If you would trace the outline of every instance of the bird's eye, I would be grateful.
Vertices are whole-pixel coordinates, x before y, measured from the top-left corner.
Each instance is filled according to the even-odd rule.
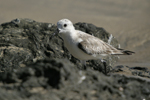
[[[67,27],[67,24],[64,24],[64,27]]]

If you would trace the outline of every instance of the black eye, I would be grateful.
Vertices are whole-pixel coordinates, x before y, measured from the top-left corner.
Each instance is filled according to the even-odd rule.
[[[64,27],[67,27],[67,24],[64,24]]]

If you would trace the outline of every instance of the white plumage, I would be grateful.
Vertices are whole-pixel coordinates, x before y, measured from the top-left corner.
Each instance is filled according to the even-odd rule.
[[[57,28],[59,32],[59,35],[63,38],[65,47],[66,47],[71,54],[76,58],[80,60],[84,63],[86,63],[83,61],[94,59],[101,59],[102,56],[113,55],[130,55],[135,52],[114,48],[114,47],[105,42],[98,38],[81,31],[75,29],[71,21],[67,19],[63,19],[57,22]]]

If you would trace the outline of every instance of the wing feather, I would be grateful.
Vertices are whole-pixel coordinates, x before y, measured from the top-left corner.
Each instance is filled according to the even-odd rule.
[[[84,52],[89,55],[94,55],[97,54],[95,55],[100,54],[121,54],[123,53],[119,50],[113,47],[107,43],[103,41],[98,38],[88,34],[84,33],[82,33],[81,35],[80,33],[80,38],[82,38],[83,42],[82,40],[79,44],[78,42],[78,48],[79,48]]]

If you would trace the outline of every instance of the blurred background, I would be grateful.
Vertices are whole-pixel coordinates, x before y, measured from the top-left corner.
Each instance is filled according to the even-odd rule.
[[[43,22],[52,23],[56,24],[58,20],[63,19],[61,18],[66,18],[70,19],[73,23],[82,22],[91,23],[99,27],[103,27],[106,31],[113,35],[119,42],[121,44],[121,48],[124,48],[136,52],[136,54],[132,56],[120,56],[120,61],[116,64],[122,64],[132,66],[138,66],[149,67],[150,69],[150,1],[148,0],[106,0],[54,0],[1,0],[0,3],[0,24],[11,21],[12,19],[19,18],[28,18],[32,19],[36,21]]]

